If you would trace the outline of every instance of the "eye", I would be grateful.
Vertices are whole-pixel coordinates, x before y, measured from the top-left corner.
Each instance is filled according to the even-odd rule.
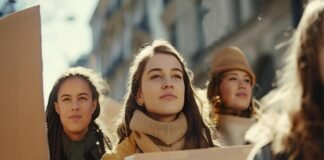
[[[80,97],[79,98],[80,101],[84,101],[88,100],[88,98],[84,96]]]
[[[174,74],[173,76],[172,74],[172,78],[179,79],[181,80],[182,79],[182,75],[178,74]]]
[[[251,80],[248,78],[243,80],[245,81],[243,82],[250,83],[251,83]]]
[[[71,98],[69,97],[65,97],[61,100],[64,102],[70,102],[71,100]]]
[[[235,77],[229,77],[229,80],[232,81],[234,81],[238,79]]]
[[[161,75],[155,74],[149,77],[151,78],[149,79],[153,79],[151,80],[156,79],[161,79],[163,77]]]

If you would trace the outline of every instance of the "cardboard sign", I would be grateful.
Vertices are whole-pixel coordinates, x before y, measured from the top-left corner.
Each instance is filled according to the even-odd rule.
[[[192,150],[173,151],[171,152],[159,152],[151,153],[139,154],[135,154],[124,159],[129,160],[180,160],[231,160],[246,160],[247,157],[253,146],[251,145],[245,145],[243,146],[238,146],[219,148],[198,149]]]
[[[0,72],[1,76],[0,81],[0,124],[1,129],[0,136],[0,147],[1,159],[11,160],[15,159],[34,160],[44,160],[48,159],[48,149],[46,133],[45,116],[43,101],[42,76],[41,38],[40,10],[39,5],[19,12],[17,12],[0,19]]]

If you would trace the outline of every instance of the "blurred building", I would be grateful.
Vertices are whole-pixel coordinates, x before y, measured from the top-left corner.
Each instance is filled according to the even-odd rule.
[[[274,69],[281,66],[281,58],[294,23],[293,19],[296,14],[292,11],[297,7],[297,11],[301,11],[295,3],[302,0],[99,0],[98,5],[94,13],[90,23],[93,31],[93,50],[89,57],[88,64],[93,68],[102,73],[107,79],[112,91],[112,97],[121,100],[126,92],[128,73],[130,64],[140,45],[146,42],[156,39],[167,39],[183,54],[195,76],[194,80],[194,84],[199,87],[203,88],[208,78],[208,72],[212,54],[219,48],[232,45],[238,46],[243,50],[257,75],[257,82],[259,86],[256,91],[258,97],[262,97],[268,90],[272,88],[272,81],[275,74]]]
[[[204,0],[201,6],[209,11],[204,16],[202,21],[204,40],[204,47],[197,51],[191,58],[191,65],[196,77],[200,77],[195,81],[197,85],[202,87],[205,85],[208,74],[207,75],[209,65],[198,65],[201,64],[209,64],[213,54],[220,48],[233,45],[241,48],[246,55],[256,74],[258,86],[256,88],[255,93],[258,99],[268,92],[273,86],[272,82],[275,75],[275,68],[280,68],[282,55],[286,48],[284,47],[291,34],[290,34],[292,22],[291,0],[285,0],[222,0],[216,1],[208,0]]]
[[[9,14],[15,12],[16,8],[16,1],[14,0],[2,0],[4,1],[0,1],[0,18]]]
[[[102,73],[103,76],[106,77],[111,87],[112,93],[112,97],[121,100],[126,92],[126,90],[129,66],[134,54],[136,53],[140,45],[153,39],[160,38],[168,39],[168,33],[165,29],[162,19],[160,18],[164,10],[164,1],[154,1],[140,0],[136,1],[130,0],[100,0],[90,23],[93,30],[93,49],[92,54],[94,57],[91,61],[92,67]]]

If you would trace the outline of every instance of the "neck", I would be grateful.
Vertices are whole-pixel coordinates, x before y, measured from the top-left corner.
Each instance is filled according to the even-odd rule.
[[[223,145],[241,145],[245,143],[245,135],[247,130],[255,123],[255,119],[253,118],[246,118],[237,116],[227,115],[220,115],[218,125],[218,131],[220,134],[220,140]]]
[[[64,135],[65,133],[67,137],[72,141],[79,141],[83,140],[85,136],[88,131],[88,128],[80,132],[75,132],[67,131],[66,129],[62,129],[64,130]]]
[[[226,108],[220,113],[223,114],[228,115],[239,116],[242,112],[242,110],[234,109],[230,108]]]
[[[153,113],[148,113],[148,116],[153,119],[157,121],[164,122],[170,122],[174,121],[177,117],[177,114],[166,115],[162,115]]]

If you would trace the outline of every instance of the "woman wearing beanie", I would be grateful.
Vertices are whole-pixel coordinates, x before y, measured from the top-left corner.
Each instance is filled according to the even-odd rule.
[[[256,104],[252,97],[252,89],[255,84],[255,75],[251,69],[243,52],[238,47],[228,47],[219,50],[214,55],[210,72],[210,79],[207,85],[207,96],[210,106],[210,110],[209,114],[215,126],[216,130],[214,137],[218,139],[220,144],[226,146],[247,144],[244,138],[246,132],[252,124],[256,123],[257,109]]]
[[[136,56],[130,69],[130,76],[129,80],[128,93],[125,98],[123,111],[117,131],[119,138],[119,143],[112,152],[104,155],[102,160],[122,160],[126,157],[136,153],[160,152],[213,147],[213,145],[210,131],[204,122],[200,114],[193,90],[184,60],[174,47],[167,42],[160,40],[156,40],[151,44],[144,47]]]

